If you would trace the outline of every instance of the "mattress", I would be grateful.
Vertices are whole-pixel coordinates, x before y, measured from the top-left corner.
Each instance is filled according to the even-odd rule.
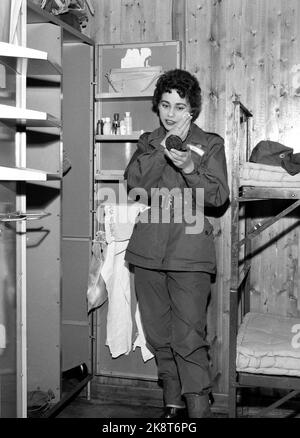
[[[238,332],[237,341],[237,348],[236,367],[237,371],[251,373],[277,375],[300,376],[300,319],[287,317],[279,315],[273,315],[266,313],[259,313],[249,312],[245,316]]]
[[[300,173],[293,176],[291,175],[284,169],[279,166],[272,166],[258,163],[244,162],[240,169],[240,186],[258,186],[269,187],[292,188],[300,188]]]

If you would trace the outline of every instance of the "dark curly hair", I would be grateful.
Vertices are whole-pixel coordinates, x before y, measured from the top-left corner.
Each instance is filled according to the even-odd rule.
[[[156,86],[152,100],[152,111],[158,115],[159,115],[158,107],[162,97],[162,94],[166,92],[171,92],[171,90],[176,90],[181,98],[187,98],[188,101],[191,107],[192,121],[196,120],[200,113],[201,109],[201,89],[197,78],[187,71],[179,69],[173,69],[175,70],[170,70],[161,75],[158,80]]]

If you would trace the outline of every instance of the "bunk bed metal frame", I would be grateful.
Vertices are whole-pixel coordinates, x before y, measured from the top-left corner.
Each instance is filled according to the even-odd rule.
[[[231,189],[231,272],[229,306],[230,317],[229,338],[229,417],[233,418],[237,416],[237,401],[238,389],[260,387],[289,390],[289,392],[270,405],[261,409],[257,415],[261,418],[296,395],[300,392],[300,377],[295,377],[248,373],[237,371],[236,366],[238,328],[244,315],[250,311],[250,279],[251,257],[251,241],[260,233],[295,209],[300,206],[300,187],[279,187],[243,186],[240,176],[242,163],[249,160],[251,140],[251,129],[252,113],[238,100],[234,100],[234,108],[231,150],[232,180]],[[250,221],[245,214],[246,203],[253,201],[261,201],[271,199],[290,199],[296,201],[275,216],[251,227]],[[245,216],[243,224],[239,218]]]

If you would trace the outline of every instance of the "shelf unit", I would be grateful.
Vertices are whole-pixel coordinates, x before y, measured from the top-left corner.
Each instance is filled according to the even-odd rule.
[[[233,418],[237,417],[237,392],[245,388],[257,388],[262,387],[272,389],[290,390],[287,394],[283,395],[278,394],[278,400],[261,410],[257,416],[262,417],[291,398],[300,393],[300,378],[292,376],[259,374],[237,371],[237,339],[239,327],[246,313],[251,311],[250,293],[251,289],[250,279],[252,252],[252,240],[280,219],[285,217],[300,206],[300,197],[299,178],[287,175],[285,170],[281,169],[277,172],[269,170],[272,166],[260,166],[261,177],[251,181],[251,186],[244,177],[246,166],[256,164],[247,162],[250,156],[251,136],[251,123],[252,113],[239,101],[234,101],[233,125],[235,129],[231,144],[232,170],[231,193],[231,264],[229,310],[230,321],[229,334],[229,416]],[[295,201],[275,215],[253,225],[246,209],[255,201],[264,202],[273,199]]]
[[[27,15],[27,23],[50,23],[60,27],[63,33],[63,39],[65,43],[76,43],[81,42],[93,46],[94,44],[93,40],[76,29],[66,23],[62,21],[56,16],[51,14],[44,10],[41,10],[40,6],[36,5],[36,4],[29,0],[28,0]]]
[[[51,332],[51,351],[44,352],[44,358],[34,353],[44,348],[35,328],[42,325],[42,317],[30,313],[31,339],[32,350],[37,345],[29,365],[31,369],[31,389],[37,388],[37,380],[33,374],[38,375],[43,382],[44,391],[51,387],[56,396],[47,415],[51,417],[77,393],[81,391],[90,381],[93,373],[92,352],[92,336],[90,332],[90,320],[87,314],[85,300],[92,229],[91,211],[92,207],[93,136],[94,52],[94,41],[28,0],[27,11],[28,45],[42,51],[47,51],[49,60],[55,65],[62,66],[62,77],[52,67],[52,74],[46,72],[41,76],[42,69],[29,69],[27,84],[30,90],[29,107],[35,109],[37,105],[63,122],[61,127],[29,128],[30,148],[29,155],[31,163],[39,163],[42,169],[61,176],[61,182],[50,181],[41,185],[29,186],[30,195],[32,200],[30,207],[34,209],[42,192],[45,203],[50,201],[52,207],[51,216],[47,217],[47,224],[52,220],[52,233],[45,236],[36,231],[39,225],[38,220],[29,235],[30,246],[28,250],[31,256],[30,271],[32,272],[48,246],[53,258],[51,263],[52,269],[47,278],[47,289],[51,290],[52,299],[43,295],[40,305],[48,309],[48,321],[45,331]],[[87,364],[88,376],[70,390],[65,384],[64,372],[83,364]],[[38,301],[45,274],[41,268],[39,275],[31,276],[32,299]],[[67,175],[63,177],[63,153],[66,153],[72,167]],[[36,236],[40,236],[39,254],[35,244]],[[45,159],[46,150],[53,160],[47,163]],[[74,270],[74,265],[81,268]],[[49,367],[52,372],[50,378]]]
[[[96,180],[100,181],[102,176],[104,180],[113,180],[120,181],[120,171],[125,169],[128,162],[136,147],[136,144],[142,132],[151,131],[157,126],[157,118],[151,110],[153,90],[146,92],[115,93],[110,90],[108,81],[105,75],[113,68],[117,68],[121,67],[122,59],[134,51],[139,52],[140,56],[143,54],[141,49],[146,48],[150,50],[150,61],[151,65],[161,65],[165,71],[180,66],[180,47],[179,42],[175,41],[170,42],[156,43],[149,42],[133,44],[101,45],[97,46],[97,60],[96,75],[97,89],[95,95],[95,126],[97,126],[97,121],[101,118],[109,116],[112,121],[114,113],[120,113],[120,119],[122,119],[126,111],[130,111],[133,125],[133,133],[130,135],[95,135],[95,147],[96,163],[95,170]],[[110,159],[108,153],[112,155],[115,166],[109,163]],[[105,144],[109,142],[109,152],[105,150]],[[112,169],[110,177],[109,174],[109,169]]]
[[[60,342],[60,331],[59,327],[60,315],[60,233],[62,164],[61,97],[62,71],[60,51],[60,30],[54,27],[45,29],[45,36],[37,31],[33,37],[30,26],[26,20],[28,3],[24,0],[20,3],[19,18],[19,32],[20,44],[0,42],[0,60],[4,77],[4,84],[9,92],[5,104],[0,103],[1,132],[8,137],[5,146],[1,148],[2,156],[0,171],[0,182],[15,188],[16,200],[8,206],[1,220],[3,229],[7,230],[11,223],[15,223],[16,234],[16,262],[18,275],[23,280],[16,284],[17,319],[16,328],[16,417],[28,417],[27,402],[28,393],[46,385],[54,391],[54,401],[60,400],[60,353],[57,348]],[[46,230],[45,239],[34,246],[27,245],[36,230]],[[3,356],[11,354],[9,345]],[[10,148],[9,157],[5,156],[7,149]],[[53,59],[49,52],[58,54]],[[12,337],[9,328],[8,324],[8,338]],[[14,215],[15,210],[23,213]],[[51,81],[51,91],[48,85]]]
[[[0,417],[28,417],[27,398],[29,392],[39,389],[46,392],[51,389],[54,395],[50,408],[43,417],[52,416],[91,380],[90,374],[76,387],[66,391],[62,384],[62,375],[67,366],[66,357],[73,361],[74,366],[86,362],[91,373],[91,346],[90,331],[84,296],[85,278],[73,285],[65,284],[64,278],[71,280],[75,273],[64,275],[71,251],[74,263],[81,263],[84,254],[84,263],[88,265],[92,223],[90,212],[92,208],[90,189],[92,185],[93,139],[93,83],[94,41],[40,8],[29,0],[21,0],[17,32],[18,44],[0,42],[1,87],[0,92],[0,162],[0,272],[8,273],[5,282],[0,274],[0,326],[11,318],[3,313],[3,300],[6,284],[10,285],[10,295],[14,284],[15,306],[9,314],[16,315],[15,325],[7,323],[6,327],[9,344],[0,354],[0,374],[7,374],[7,379],[0,379]],[[84,237],[74,237],[77,243],[84,244],[84,251],[80,250],[77,261],[71,234],[65,244],[64,234],[74,215],[74,208],[81,209],[83,195],[87,202],[85,213],[75,214],[89,224],[89,230]],[[67,182],[63,180],[63,152],[67,150],[73,168],[80,165],[86,178],[81,187],[76,187],[76,179],[80,179],[79,173],[75,176],[69,174]],[[67,199],[74,199],[74,191],[81,206],[73,202],[72,209],[65,205]],[[74,117],[81,119],[77,109],[84,112],[83,126],[77,123],[74,128]],[[7,3],[6,16],[0,18],[9,23],[11,6]],[[83,95],[79,98],[74,91],[77,87]],[[13,255],[9,259],[5,258],[5,253]],[[72,315],[75,306],[76,317]],[[62,191],[66,194],[63,202]]]
[[[130,92],[126,93],[112,92],[106,76],[113,68],[119,68],[123,65],[122,59],[134,52],[140,57],[139,62],[143,62],[142,57],[143,53],[151,53],[148,66],[161,66],[163,71],[179,68],[181,64],[180,53],[180,44],[177,40],[158,43],[150,42],[131,44],[97,45],[96,50],[96,79],[95,102],[95,129],[100,118],[109,117],[113,120],[114,113],[119,113],[121,121],[127,111],[131,112],[133,131],[132,135],[95,135],[94,196],[95,201],[93,211],[97,212],[99,206],[101,190],[111,189],[118,203],[120,193],[126,193],[126,183],[124,179],[124,171],[132,155],[136,149],[139,138],[142,133],[152,131],[159,126],[158,118],[152,111],[152,103],[153,89],[147,92]],[[132,352],[125,359],[122,355],[118,358],[112,359],[109,351],[105,344],[105,329],[102,322],[106,320],[107,306],[103,305],[96,313],[95,321],[97,341],[96,373],[102,375],[119,376],[128,378],[143,377],[157,379],[154,361],[150,361],[141,365],[139,352]],[[94,214],[94,239],[101,226],[98,222],[96,214]],[[143,52],[143,48],[149,49]],[[132,299],[134,303],[134,293]]]

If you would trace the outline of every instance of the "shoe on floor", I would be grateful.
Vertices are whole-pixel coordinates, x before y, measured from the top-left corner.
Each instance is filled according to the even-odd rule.
[[[186,409],[184,408],[172,407],[169,406],[165,407],[164,413],[162,417],[163,418],[187,418],[186,411]]]

